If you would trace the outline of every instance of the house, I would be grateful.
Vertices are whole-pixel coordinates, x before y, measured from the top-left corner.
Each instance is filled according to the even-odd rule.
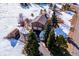
[[[20,34],[18,29],[16,27],[13,31],[8,34],[5,38],[12,39],[10,38],[15,38],[17,41],[20,37]]]
[[[48,19],[44,16],[46,15],[40,15],[36,17],[32,22],[32,29],[35,30],[43,30],[44,27]]]
[[[32,24],[32,28],[33,30],[37,35],[39,37],[40,32],[43,30],[46,23],[48,19],[44,16],[46,15],[40,15],[38,16],[33,20],[31,24]]]

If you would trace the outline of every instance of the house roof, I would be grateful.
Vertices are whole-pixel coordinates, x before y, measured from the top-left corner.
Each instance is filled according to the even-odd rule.
[[[48,19],[44,16],[46,15],[40,15],[36,17],[32,22],[32,23],[37,22],[41,23],[41,24],[45,25],[45,24],[47,20]]]

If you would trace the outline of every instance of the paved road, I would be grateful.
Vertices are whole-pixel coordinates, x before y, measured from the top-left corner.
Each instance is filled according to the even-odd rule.
[[[43,56],[50,56],[50,53],[43,42],[38,43],[40,44],[39,50],[40,50],[41,53],[42,51]]]
[[[77,21],[75,26],[75,30],[73,36],[74,42],[75,40],[79,47],[79,6],[77,9],[77,14],[78,12],[77,17]]]

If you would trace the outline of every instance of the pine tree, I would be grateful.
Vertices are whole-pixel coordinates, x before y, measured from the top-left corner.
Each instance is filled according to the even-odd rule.
[[[44,39],[45,44],[46,44],[49,34],[49,33],[51,29],[51,20],[48,20],[46,25],[45,28],[45,36],[44,34],[45,41]]]
[[[52,18],[52,25],[54,28],[59,27],[58,25],[58,21],[56,15],[56,5],[54,5],[53,14],[51,20]]]
[[[65,10],[70,10],[70,5],[66,3],[67,4],[63,5],[62,9]]]
[[[60,56],[70,56],[70,54],[67,50],[68,44],[67,46],[67,42],[61,34],[60,36],[58,36],[56,37],[56,41],[55,46],[52,47],[52,51],[51,51],[53,55]]]
[[[53,7],[53,5],[54,4],[50,3],[49,7]]]
[[[29,4],[27,3],[20,3],[20,4],[22,8],[27,8],[25,7],[29,8]]]
[[[64,37],[61,35],[56,37],[55,42],[54,42],[54,45],[52,45],[51,50],[50,51],[52,54],[56,56],[70,56],[70,53],[67,51],[67,48],[68,46],[67,46],[67,41],[64,39]],[[53,44],[53,43],[52,44]]]
[[[56,11],[56,7],[57,7],[55,3],[53,6],[53,11]]]
[[[67,47],[67,42],[63,36],[61,35],[59,36],[57,36],[56,39],[56,45],[63,48],[67,48],[68,46]]]
[[[47,47],[51,53],[52,54],[56,56],[70,56],[70,54],[67,50],[68,44],[67,46],[67,42],[62,35],[55,37],[54,29],[53,28],[50,32],[47,42]]]
[[[49,36],[47,40],[47,44],[46,44],[49,50],[51,51],[52,49],[51,50],[52,47],[55,43],[55,36],[54,29],[52,28],[49,34]]]
[[[49,5],[49,9],[53,10],[51,9],[53,9],[53,4],[51,2]]]
[[[28,39],[28,41],[25,46],[24,49],[26,51],[27,55],[32,56],[39,56],[40,55],[39,52],[39,46],[35,33],[31,31],[29,34]]]

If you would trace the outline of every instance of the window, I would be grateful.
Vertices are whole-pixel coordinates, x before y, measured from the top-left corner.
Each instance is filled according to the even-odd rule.
[[[33,29],[37,30],[37,27],[33,27]]]
[[[42,28],[38,27],[38,30],[42,30]]]

